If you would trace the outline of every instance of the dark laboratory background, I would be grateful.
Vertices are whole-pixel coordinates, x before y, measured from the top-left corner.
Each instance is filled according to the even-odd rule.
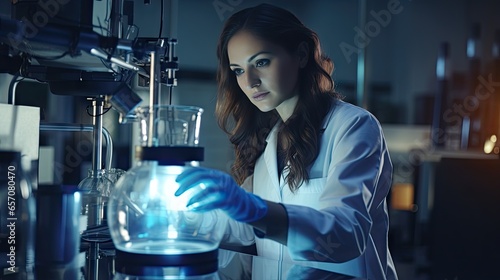
[[[381,121],[394,165],[394,181],[389,200],[391,218],[389,240],[399,279],[499,279],[500,241],[500,142],[497,138],[500,132],[500,1],[492,0],[316,0],[310,1],[288,0],[263,1],[251,0],[184,0],[164,2],[164,17],[161,21],[159,0],[152,0],[150,4],[135,0],[133,13],[134,33],[142,37],[156,37],[160,31],[164,37],[178,38],[176,48],[179,65],[177,76],[178,84],[172,93],[172,103],[197,106],[204,108],[199,145],[205,147],[205,159],[202,165],[229,171],[232,159],[232,150],[226,137],[217,126],[213,117],[216,91],[215,72],[217,63],[215,52],[217,38],[225,20],[235,11],[266,1],[291,10],[321,37],[323,49],[335,62],[334,78],[337,91],[345,96],[345,100],[366,108]],[[86,175],[92,161],[92,134],[84,131],[72,133],[46,130],[39,133],[40,156],[38,180],[45,183],[78,184]],[[88,112],[92,104],[84,95],[53,94],[46,83],[24,78],[16,87],[15,104],[41,107],[42,123],[93,124]],[[114,143],[113,167],[128,170],[134,163],[133,146],[139,133],[133,124],[119,124],[117,111],[110,110],[104,114],[104,127],[109,131]],[[7,94],[13,75],[7,74],[8,66],[0,64],[0,103],[12,102]],[[10,17],[10,1],[0,1],[0,15]],[[148,89],[141,86],[141,81],[133,81],[138,95],[148,95]]]

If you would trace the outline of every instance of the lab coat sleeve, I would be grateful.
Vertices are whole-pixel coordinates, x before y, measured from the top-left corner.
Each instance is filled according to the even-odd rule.
[[[239,222],[232,219],[228,219],[228,223],[222,241],[222,243],[233,245],[249,246],[255,243],[255,237],[253,227],[248,224]],[[241,186],[243,188],[247,191],[251,192],[252,188],[253,180],[253,176],[249,176],[244,182]]]
[[[234,245],[247,246],[251,245],[255,243],[255,237],[253,227],[248,224],[243,223],[236,221],[232,219],[229,219],[224,235],[221,242],[228,245]]]
[[[351,116],[345,116],[335,122],[337,127],[328,140],[321,144],[331,146],[327,155],[320,155],[326,157],[325,168],[328,172],[324,181],[325,186],[319,200],[319,207],[314,208],[306,206],[292,205],[285,205],[289,219],[288,246],[289,253],[294,260],[303,260],[333,262],[345,262],[360,256],[364,251],[368,242],[372,242],[369,236],[372,228],[372,209],[379,208],[373,213],[379,213],[380,207],[385,207],[385,200],[392,177],[392,165],[388,156],[380,125],[371,114]]]

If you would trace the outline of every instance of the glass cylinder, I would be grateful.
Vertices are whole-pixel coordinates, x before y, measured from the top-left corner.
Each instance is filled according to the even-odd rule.
[[[137,118],[140,122],[140,142],[141,146],[199,146],[199,132],[202,112],[203,114],[203,109],[195,106],[167,105],[157,105],[152,108],[147,106],[137,108]],[[150,130],[153,129],[154,133]]]

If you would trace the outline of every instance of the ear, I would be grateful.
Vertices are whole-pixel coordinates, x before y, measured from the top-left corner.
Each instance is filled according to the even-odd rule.
[[[296,53],[299,59],[299,64],[300,68],[304,68],[307,64],[309,57],[309,47],[307,43],[308,42],[302,41],[297,48]]]

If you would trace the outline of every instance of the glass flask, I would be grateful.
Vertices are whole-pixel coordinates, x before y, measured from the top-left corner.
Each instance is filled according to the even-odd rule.
[[[138,109],[140,121],[142,146],[136,147],[137,164],[118,179],[108,201],[107,220],[113,242],[116,249],[116,276],[132,275],[144,277],[160,276],[168,278],[153,278],[157,279],[177,279],[178,275],[189,276],[198,276],[207,275],[216,271],[218,247],[225,231],[228,218],[225,213],[219,210],[204,212],[191,211],[186,208],[186,204],[196,188],[186,192],[178,197],[174,195],[179,186],[175,178],[185,170],[203,159],[203,148],[198,146],[201,108],[185,106],[159,106],[151,110],[144,108]],[[115,278],[119,279],[143,279],[141,278]],[[152,129],[157,133],[150,133]]]
[[[86,178],[79,183],[78,188],[80,191],[82,198],[82,205],[80,227],[80,233],[91,227],[100,226],[105,216],[104,210],[106,206],[109,196],[113,187],[113,183],[105,175],[105,170],[94,170],[90,169]]]
[[[111,183],[112,189],[118,180],[121,176],[125,175],[126,171],[118,168],[111,168],[103,170],[103,173],[104,177],[108,179]],[[104,214],[102,223],[106,225],[107,225],[107,203],[105,203],[104,206],[103,214]],[[112,194],[110,190],[109,195]]]
[[[104,177],[111,181],[112,185],[116,184],[116,183],[120,177],[126,173],[126,171],[118,168],[112,168],[108,169],[105,169],[104,172]]]
[[[195,189],[188,191],[177,198],[174,194],[179,185],[175,182],[177,176],[187,167],[168,165],[159,165],[157,161],[141,161],[120,178],[109,202],[108,209],[108,223],[114,243],[117,249],[127,252],[142,254],[155,254],[164,255],[191,254],[216,250],[223,235],[227,219],[224,213],[220,211],[198,212],[188,211],[186,205],[191,194]]]

